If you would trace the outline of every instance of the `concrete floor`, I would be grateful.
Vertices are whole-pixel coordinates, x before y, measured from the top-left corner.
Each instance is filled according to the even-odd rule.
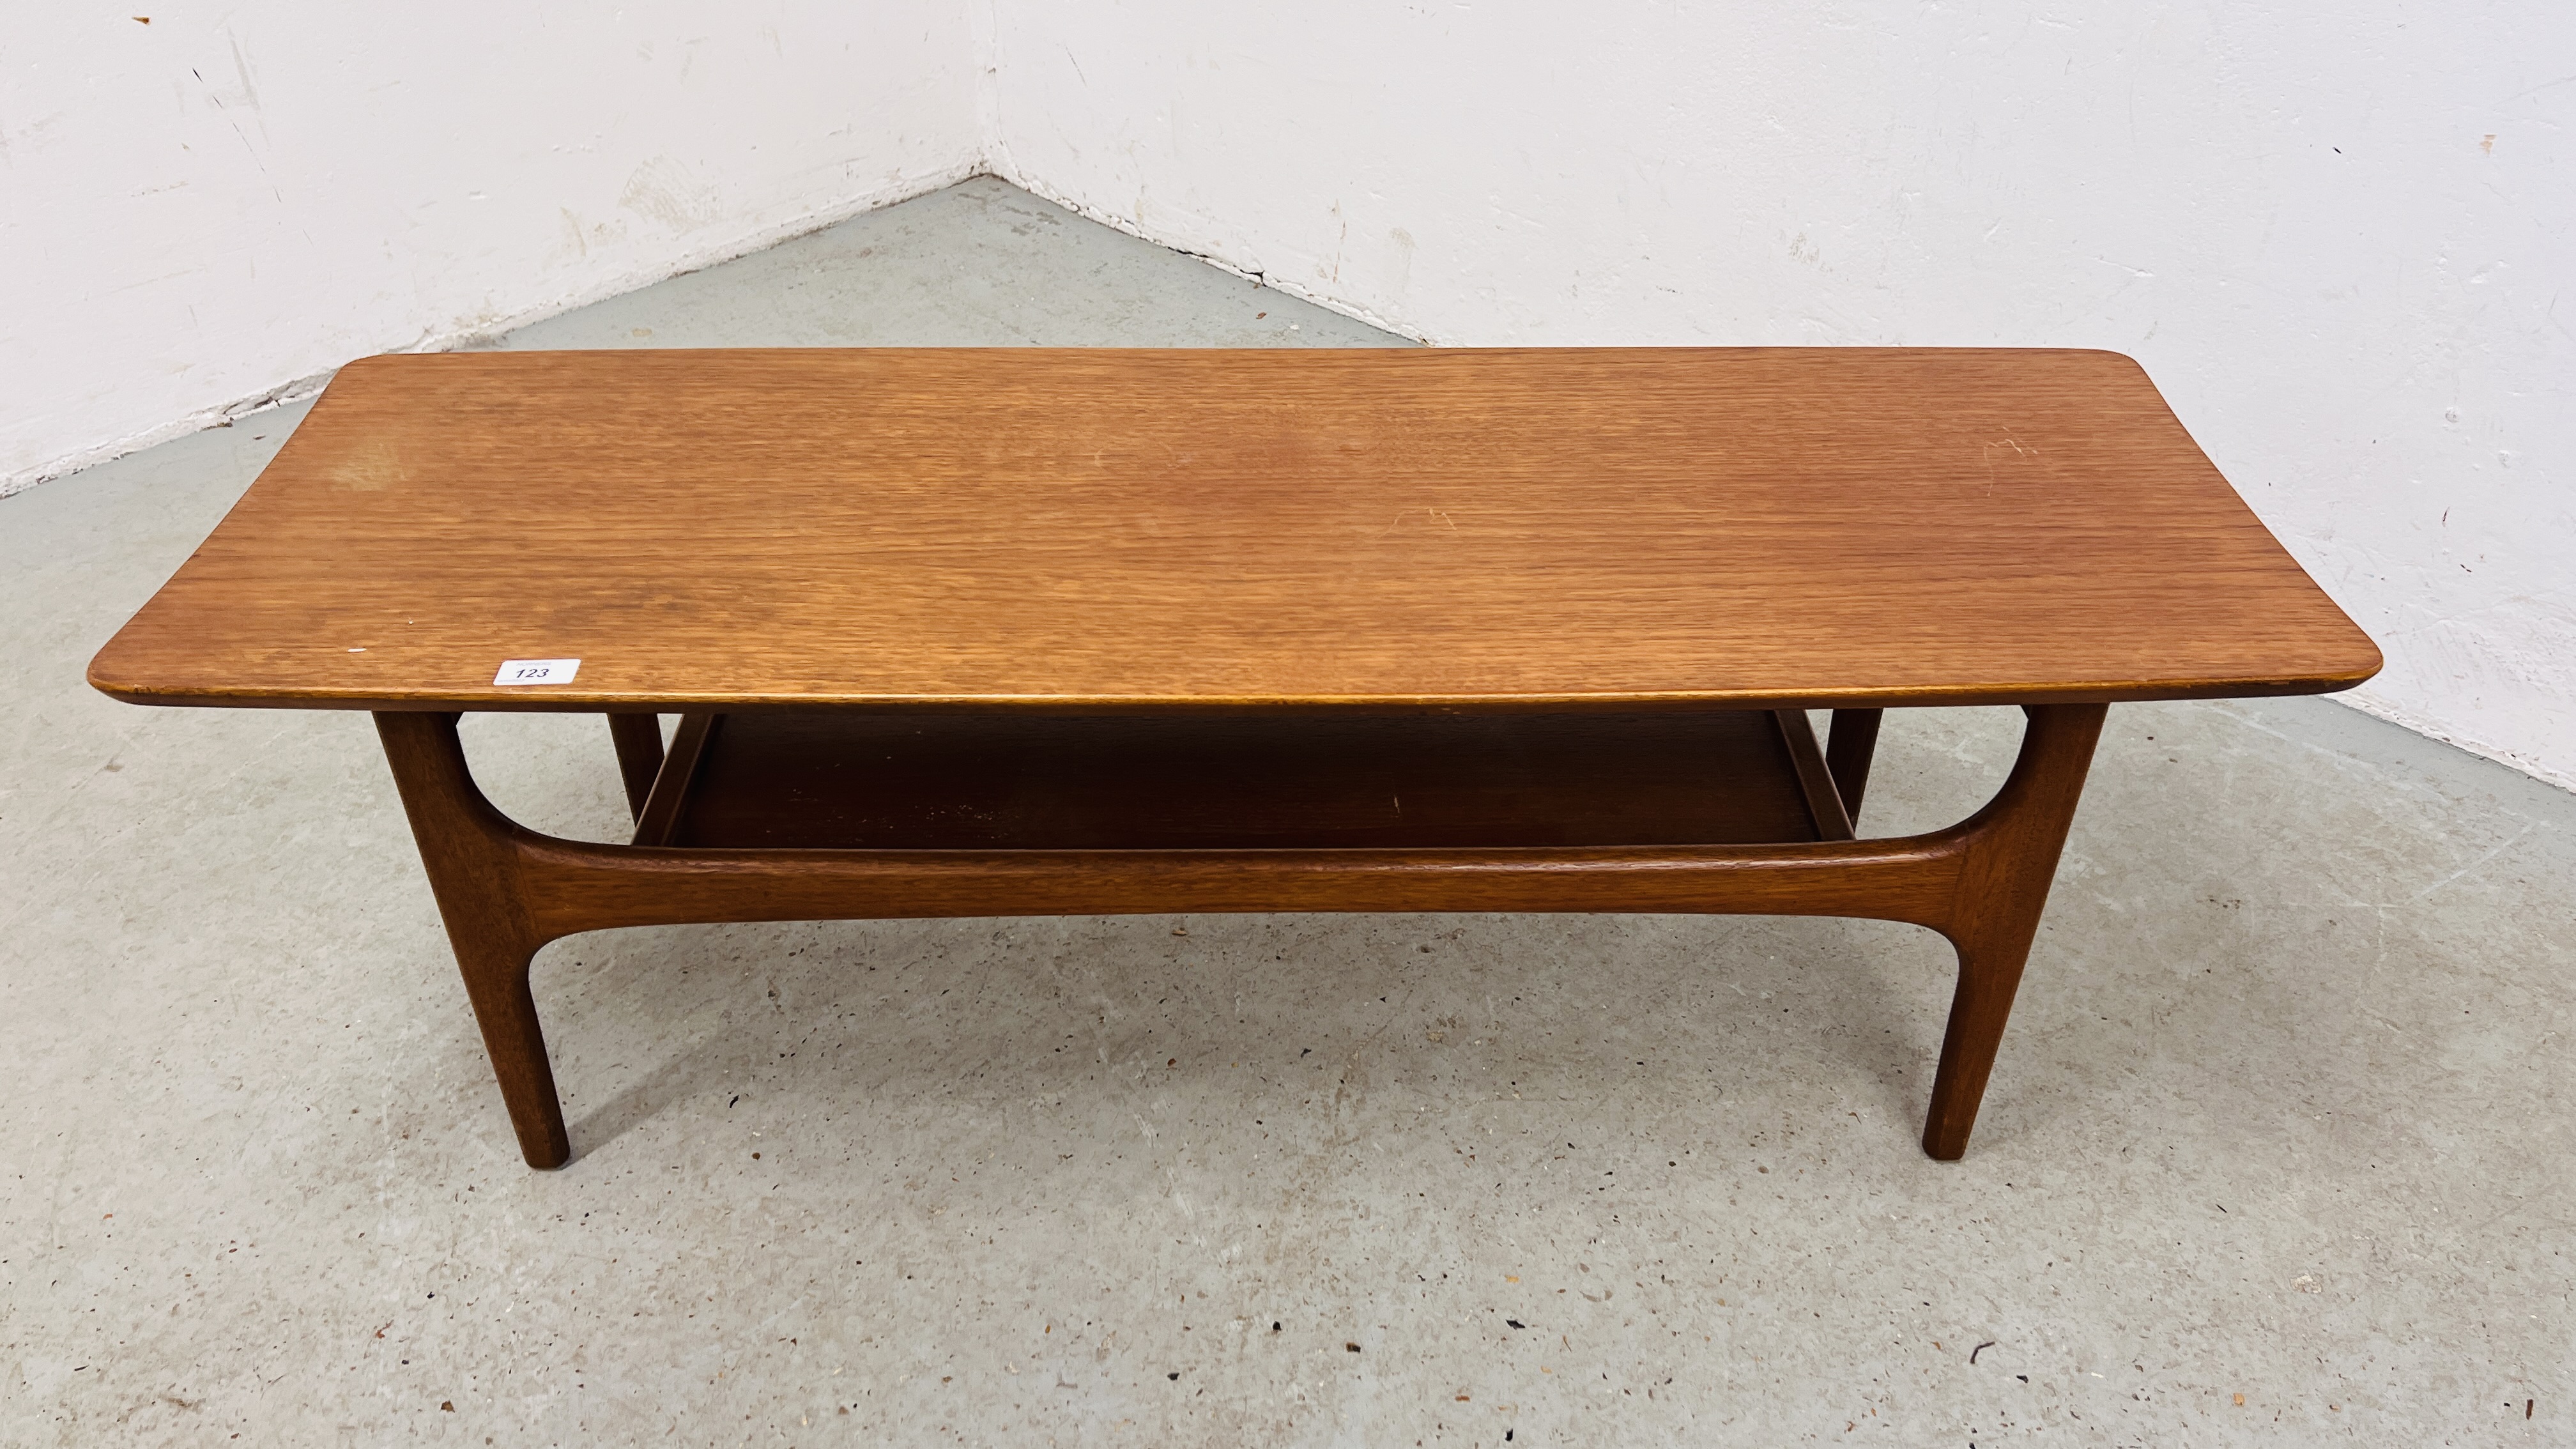
[[[287,408],[0,501],[0,1008],[11,1071],[0,1123],[0,1444],[442,1443],[1969,1444],[2576,1444],[2576,1135],[2570,1135],[2576,797],[2319,700],[2115,709],[1969,1159],[1936,1165],[1914,1146],[1950,979],[1947,948],[1925,932],[1875,923],[1672,917],[1233,917],[869,923],[609,932],[549,947],[535,970],[579,1156],[557,1174],[521,1166],[369,725],[351,714],[133,709],[85,689],[84,661],[212,525],[299,418]],[[1382,343],[1393,339],[979,181],[533,328],[501,346],[793,343]],[[474,719],[468,742],[495,799],[541,828],[607,839],[623,820],[605,730],[594,717]],[[2011,711],[1894,714],[1864,828],[1888,834],[1954,819],[1999,781],[2017,732]]]

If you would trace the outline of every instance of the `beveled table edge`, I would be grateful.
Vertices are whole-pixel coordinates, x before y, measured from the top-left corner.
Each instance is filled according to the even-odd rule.
[[[679,713],[719,710],[869,709],[962,712],[985,710],[1106,713],[1343,711],[1480,712],[1689,709],[1815,709],[1990,706],[2209,699],[2332,693],[2356,687],[2379,672],[2383,656],[2365,639],[2370,658],[2333,670],[2285,677],[2104,680],[2043,685],[1992,684],[1798,691],[1751,689],[1647,692],[1354,695],[780,694],[503,689],[415,690],[373,694],[312,690],[276,693],[152,687],[108,678],[93,659],[87,682],[106,695],[131,704],[194,707],[338,709],[348,710],[594,713],[608,711]]]

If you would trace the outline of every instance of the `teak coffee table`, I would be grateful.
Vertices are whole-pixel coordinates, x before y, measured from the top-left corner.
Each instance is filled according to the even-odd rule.
[[[1935,1159],[1962,1155],[2109,701],[2329,692],[2368,678],[2380,655],[2246,509],[2131,360],[2097,351],[1624,349],[1357,351],[786,350],[409,355],[352,363],[211,537],[93,661],[95,687],[133,703],[372,710],[527,1162],[553,1168],[571,1156],[528,978],[542,944],[601,927],[753,920],[1187,912],[1719,912],[1866,916],[1923,924],[1955,943],[1960,969],[1922,1141]],[[458,745],[460,710],[605,713],[638,826],[631,846],[534,834],[486,803]],[[2029,717],[2018,760],[1994,800],[1954,827],[1900,839],[1853,838],[1883,708],[2019,704]],[[1804,710],[1835,711],[1821,749]]]

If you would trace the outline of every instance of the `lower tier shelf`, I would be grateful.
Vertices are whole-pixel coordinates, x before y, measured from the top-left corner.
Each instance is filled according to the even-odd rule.
[[[1838,804],[1819,807],[1808,792],[1825,777],[1805,721],[1756,710],[1619,714],[1182,716],[829,712],[688,717],[643,813],[637,843],[706,848],[987,849],[1161,849],[1565,846],[1807,842],[1846,835]]]

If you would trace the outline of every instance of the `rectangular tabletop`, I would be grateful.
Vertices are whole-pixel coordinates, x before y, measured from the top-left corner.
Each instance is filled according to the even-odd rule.
[[[1868,705],[2061,702],[2325,692],[2367,679],[2380,655],[2248,511],[2132,360],[2102,351],[1937,349],[811,350],[406,354],[351,363],[224,522],[91,664],[96,687],[136,703],[403,709],[691,709],[810,705],[1263,706]],[[502,662],[578,658],[569,684],[496,686]]]

